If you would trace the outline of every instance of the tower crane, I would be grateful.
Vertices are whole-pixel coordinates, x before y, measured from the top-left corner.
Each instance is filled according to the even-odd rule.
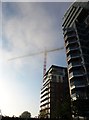
[[[59,47],[61,48],[57,48],[43,51],[38,52],[25,55],[19,56],[12,58],[11,58],[7,60],[12,60],[22,58],[36,55],[40,54],[44,54],[44,62],[43,75],[44,76],[46,72],[46,68],[47,60],[47,55],[48,53],[58,51],[64,49],[64,47]]]

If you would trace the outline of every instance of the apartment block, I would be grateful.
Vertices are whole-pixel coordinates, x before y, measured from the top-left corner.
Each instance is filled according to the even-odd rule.
[[[70,101],[69,103],[70,99],[69,88],[68,83],[67,68],[65,67],[63,67],[52,65],[49,69],[44,76],[44,79],[41,91],[41,95],[40,99],[41,97],[40,104],[40,113],[41,117],[46,118],[59,118],[63,116],[68,117],[68,120],[70,120]],[[66,107],[65,111],[64,109],[65,115],[63,112],[63,107]]]
[[[64,37],[65,43],[66,53],[68,69],[68,76],[70,91],[71,101],[72,117],[75,118],[89,118],[89,1],[85,2],[74,2],[69,8],[65,14],[63,20],[63,25],[62,23]]]

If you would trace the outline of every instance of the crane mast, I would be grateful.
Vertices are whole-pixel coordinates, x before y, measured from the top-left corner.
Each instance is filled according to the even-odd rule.
[[[45,50],[44,55],[44,60],[43,73],[43,78],[46,72],[47,59],[47,53],[52,52],[58,51],[64,49],[64,47],[60,47],[62,48],[57,48],[49,50]]]
[[[43,73],[43,77],[45,75],[46,71],[47,59],[47,52],[45,50],[44,55],[44,62]]]

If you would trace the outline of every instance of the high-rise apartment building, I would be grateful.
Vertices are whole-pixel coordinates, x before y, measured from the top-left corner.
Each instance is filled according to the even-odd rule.
[[[49,69],[44,76],[44,79],[41,91],[40,109],[40,117],[47,118],[58,118],[63,116],[68,117],[68,120],[70,120],[70,99],[69,88],[68,83],[67,68],[65,67],[61,67],[53,65],[49,68]],[[66,108],[63,113],[63,107],[67,107]]]
[[[72,115],[74,118],[78,117],[85,118],[89,118],[89,1],[87,2],[74,2],[67,11],[64,16],[63,21],[63,25],[62,23],[64,38],[65,42],[66,52],[68,67],[68,74],[70,90],[71,100]]]

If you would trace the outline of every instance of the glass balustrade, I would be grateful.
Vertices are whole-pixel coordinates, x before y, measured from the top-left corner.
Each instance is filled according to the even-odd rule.
[[[80,54],[76,54],[78,53],[70,55],[67,57],[67,59],[68,61],[73,58],[77,58],[80,57]]]
[[[79,70],[80,71],[77,70],[74,72],[69,73],[69,78],[76,76],[83,76],[84,74],[84,72]]]
[[[68,48],[66,50],[67,53],[70,51],[78,50],[80,48],[75,46],[74,47]]]
[[[68,66],[69,70],[71,67],[77,67],[82,65],[81,62],[77,62],[73,63],[70,63]]]
[[[68,38],[68,40],[74,38],[72,39],[76,38],[76,34],[72,34],[64,36],[65,42]]]

